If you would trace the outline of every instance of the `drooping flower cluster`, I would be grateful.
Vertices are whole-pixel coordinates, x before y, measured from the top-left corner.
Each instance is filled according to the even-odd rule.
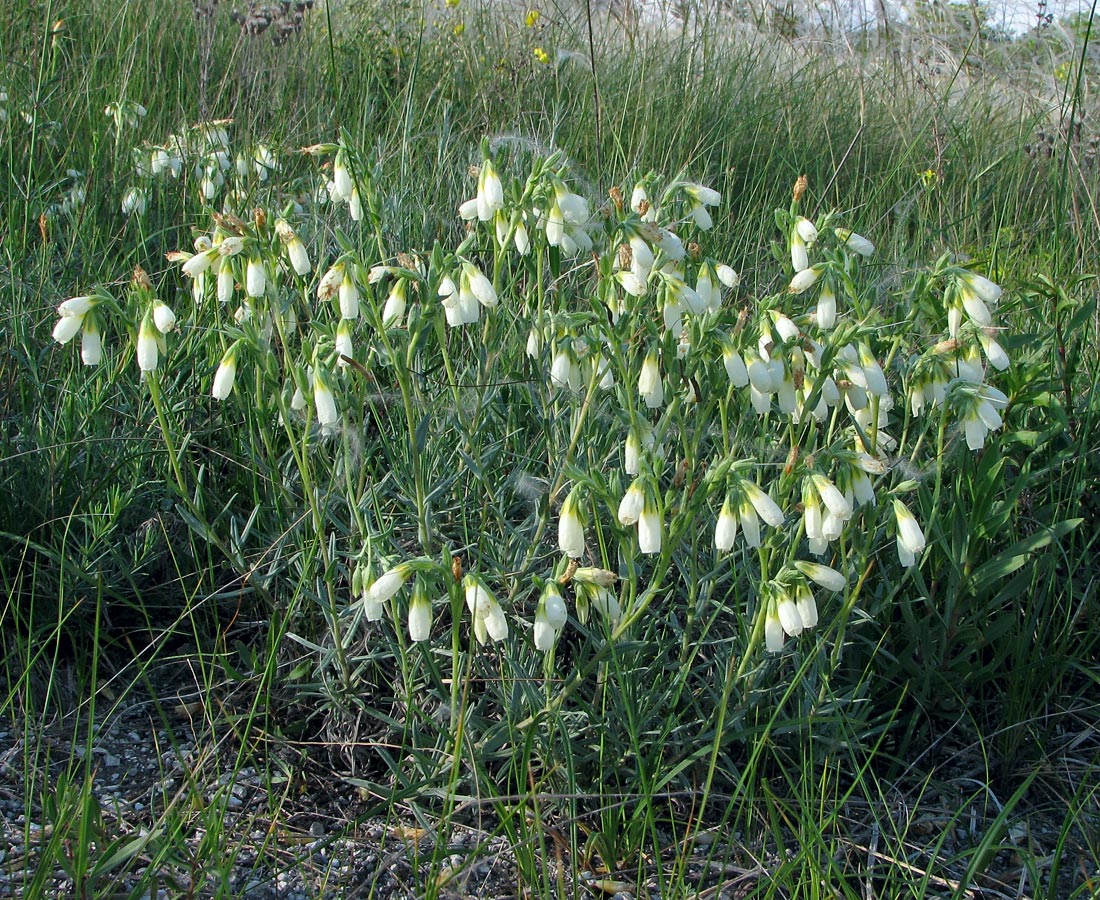
[[[1008,406],[1008,396],[986,381],[990,369],[1001,371],[1010,365],[1009,357],[995,337],[991,307],[995,307],[1002,294],[1000,287],[984,277],[957,267],[946,267],[941,276],[945,283],[943,297],[948,323],[948,337],[909,360],[909,404],[913,416],[920,416],[930,409],[946,406],[960,425],[969,450],[983,449],[988,432],[999,429],[1003,423],[1001,412]]]
[[[429,639],[432,625],[432,606],[425,579],[438,573],[438,564],[426,558],[419,558],[401,563],[388,569],[371,581],[368,566],[361,562],[355,566],[352,575],[352,592],[359,600],[365,618],[369,621],[378,621],[383,617],[386,605],[400,593],[410,579],[414,580],[407,616],[407,626],[410,639],[414,642],[422,642]]]
[[[628,374],[638,402],[629,416],[623,471],[629,476],[615,515],[621,527],[636,529],[636,551],[644,556],[660,554],[669,541],[662,482],[664,451],[656,438],[671,398],[696,403],[709,361],[703,350],[717,344],[727,382],[759,416],[799,425],[813,421],[836,436],[815,454],[795,455],[795,489],[779,489],[799,514],[792,518],[752,475],[758,461],[719,466],[721,474],[707,480],[722,497],[713,538],[718,552],[733,553],[739,534],[750,551],[765,546],[765,524],[778,541],[790,541],[785,523],[795,522],[810,554],[827,558],[863,507],[876,508],[879,486],[890,472],[887,454],[895,449],[894,391],[900,385],[873,349],[872,331],[862,329],[851,277],[857,260],[874,253],[869,240],[830,222],[818,223],[792,213],[788,236],[794,277],[785,296],[802,307],[790,310],[782,300],[759,307],[754,327],[741,316],[732,331],[715,333],[709,323],[722,319],[725,290],[737,290],[740,280],[731,267],[704,256],[695,244],[687,248],[668,222],[705,229],[712,225],[709,209],[720,201],[716,193],[680,182],[651,204],[652,183],[637,185],[629,206],[619,205],[620,218],[593,229],[587,213],[551,179],[552,200],[532,209],[519,209],[488,156],[478,170],[477,193],[460,211],[469,222],[490,225],[498,252],[506,252],[516,224],[534,220],[542,229],[547,247],[561,247],[566,226],[583,227],[595,252],[605,248],[597,294],[606,305],[609,327],[596,334],[562,328],[549,310],[532,320],[526,352],[534,360],[545,359],[548,384],[564,396],[586,397],[586,385],[612,388],[619,373]],[[761,606],[768,648],[779,649],[784,635],[794,636],[818,623],[811,582],[843,592],[848,578],[828,565],[799,561],[795,568],[765,583],[773,586]],[[587,552],[577,487],[562,502],[558,516],[558,547],[567,558],[577,560]],[[548,649],[560,631],[564,601],[556,582],[541,595],[535,613],[536,647]],[[924,535],[908,507],[892,499],[901,564],[913,566],[924,549]],[[616,343],[615,328],[647,320],[661,323],[635,351]],[[997,399],[986,384],[974,394],[975,413],[963,418],[963,429],[974,430],[973,421],[994,422],[985,406]],[[591,598],[584,587],[577,592],[577,603],[620,614],[607,592]],[[461,289],[451,277],[440,292],[455,308]],[[598,367],[590,382],[584,360]],[[520,254],[532,251],[526,239]]]
[[[763,584],[763,602],[766,611],[764,625],[766,648],[774,654],[782,650],[786,636],[797,637],[805,630],[814,628],[819,622],[818,609],[811,582],[831,592],[843,592],[847,586],[847,580],[842,573],[831,567],[815,563],[798,560],[790,567],[784,568],[775,579]]]
[[[98,365],[103,359],[103,341],[95,310],[100,298],[93,296],[79,296],[68,299],[59,305],[57,311],[60,317],[52,332],[54,340],[63,345],[69,343],[79,332],[81,336],[81,355],[84,366]]]
[[[928,545],[917,516],[929,513],[927,498],[897,477],[923,416],[938,408],[976,450],[1001,423],[1008,400],[987,378],[1009,364],[993,326],[1001,288],[969,270],[942,263],[929,279],[940,288],[946,336],[912,347],[883,323],[860,280],[873,244],[824,215],[812,221],[801,205],[804,184],[789,212],[780,212],[781,291],[750,297],[732,265],[701,247],[722,199],[714,189],[679,178],[663,188],[653,175],[639,180],[628,201],[615,190],[608,205],[589,204],[558,155],[534,163],[526,179],[514,178],[484,144],[472,196],[458,209],[466,230],[458,247],[384,257],[382,231],[359,244],[338,228],[319,227],[291,204],[239,214],[239,185],[268,183],[278,171],[278,157],[266,144],[234,155],[224,121],[141,150],[147,177],[193,179],[205,204],[225,204],[190,249],[169,254],[189,286],[194,309],[180,318],[189,333],[197,323],[218,341],[203,364],[211,396],[222,402],[239,392],[240,370],[278,371],[283,381],[274,405],[283,424],[316,423],[325,434],[352,432],[342,421],[363,384],[411,370],[438,350],[443,384],[460,393],[451,365],[465,354],[484,354],[483,378],[496,349],[478,341],[507,329],[526,338],[525,383],[550,418],[570,421],[569,459],[549,478],[542,524],[552,536],[531,550],[532,568],[554,555],[556,567],[522,572],[531,582],[505,592],[491,572],[448,581],[456,606],[464,600],[480,644],[507,639],[511,601],[529,606],[532,644],[543,653],[553,649],[573,610],[583,624],[593,608],[613,634],[639,616],[638,591],[618,590],[614,567],[636,579],[665,571],[692,536],[755,586],[749,602],[760,639],[773,652],[818,623],[817,589],[843,593],[856,570],[845,556],[861,534],[877,553],[891,534],[902,567],[916,566]],[[421,558],[392,565],[394,548],[358,562],[350,580],[366,620],[381,620],[411,581],[407,631],[414,642],[430,638],[438,564]],[[360,156],[345,141],[306,148],[318,161],[323,208],[334,222],[380,209]],[[98,292],[62,302],[53,337],[63,344],[82,334],[82,358],[89,366],[103,358],[103,323],[122,311]],[[142,373],[160,366],[177,317],[143,282],[138,312],[126,325],[136,333],[136,358]],[[139,216],[153,196],[144,182],[126,194],[124,209]],[[581,459],[597,473],[591,479],[571,468]],[[759,440],[745,441],[743,422],[752,422]]]

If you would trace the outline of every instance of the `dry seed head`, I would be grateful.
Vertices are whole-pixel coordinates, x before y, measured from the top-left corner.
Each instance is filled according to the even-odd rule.
[[[233,234],[240,236],[244,234],[247,225],[241,219],[234,215],[214,212],[212,218],[217,226]]]
[[[141,266],[135,266],[132,278],[133,287],[145,289],[151,291],[153,290],[153,285],[146,271]]]
[[[297,239],[297,234],[289,223],[284,219],[277,219],[275,225],[276,231],[282,243],[287,244]]]
[[[631,269],[633,261],[633,254],[630,245],[625,243],[619,246],[618,251],[618,264],[620,269],[625,271]]]
[[[790,349],[789,359],[791,368],[794,373],[804,373],[805,369],[805,355],[801,347],[796,345]]]
[[[699,243],[695,242],[690,242],[687,247],[687,252],[692,261],[697,262],[702,258],[702,249]]]
[[[959,348],[959,343],[957,339],[949,339],[940,342],[933,347],[933,352],[941,354],[945,354],[952,353]]]
[[[683,484],[687,474],[690,471],[692,464],[689,458],[684,458],[680,463],[676,472],[672,480],[672,486],[678,488]]]
[[[624,201],[622,191],[617,187],[612,187],[609,192],[609,195],[618,213],[622,214],[624,207]]]
[[[789,476],[794,469],[799,457],[799,450],[798,446],[792,446],[788,454],[783,470],[784,475]]]
[[[793,190],[793,198],[795,202],[799,202],[804,194],[808,187],[808,177],[802,174],[796,181]]]
[[[453,578],[457,582],[461,582],[463,575],[463,567],[461,557],[457,556],[453,556],[451,562],[451,570]]]
[[[265,227],[267,219],[266,211],[260,207],[256,207],[253,211],[253,221],[257,229],[261,230]]]
[[[597,567],[586,566],[576,568],[573,574],[577,581],[598,585],[602,587],[611,587],[618,579],[618,574],[605,569]]]
[[[574,558],[570,558],[568,562],[566,570],[558,581],[563,585],[570,583],[579,566],[579,561]]]
[[[645,216],[651,208],[650,202],[646,199],[639,202],[638,212],[641,216]]]
[[[43,243],[48,243],[49,239],[49,221],[46,213],[41,213],[38,219],[38,225],[41,239]]]
[[[480,177],[480,166],[471,164],[468,168],[467,172],[469,177],[476,180]]]

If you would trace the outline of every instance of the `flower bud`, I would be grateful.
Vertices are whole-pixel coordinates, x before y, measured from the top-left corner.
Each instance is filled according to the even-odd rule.
[[[796,604],[789,594],[784,593],[779,599],[776,605],[776,613],[784,632],[792,637],[797,637],[802,631],[804,626]]]
[[[82,329],[85,316],[82,314],[78,315],[63,315],[56,324],[52,332],[52,336],[55,341],[63,345],[69,343]]]
[[[639,549],[644,554],[655,554],[661,552],[663,535],[663,523],[657,505],[651,496],[647,493],[638,522]]]
[[[407,283],[405,278],[399,278],[393,283],[382,312],[382,322],[384,327],[400,326],[406,311],[406,297]]]
[[[413,571],[412,567],[406,562],[390,568],[369,587],[366,592],[371,602],[378,604],[385,603],[394,596],[405,584]]]
[[[280,219],[275,222],[275,227],[294,271],[300,276],[304,276],[311,271],[311,266],[306,249],[298,235],[285,219]]]
[[[153,320],[157,330],[163,334],[167,334],[174,330],[177,330],[176,317],[172,311],[164,302],[156,301],[153,307]]]
[[[847,585],[847,580],[843,574],[830,567],[819,564],[801,560],[796,560],[794,565],[803,575],[825,588],[837,592],[843,591]]]
[[[777,614],[769,607],[768,611],[765,618],[765,642],[767,650],[772,653],[778,653],[782,650],[785,640],[784,631],[780,620]]]
[[[646,406],[651,409],[661,407],[664,402],[664,393],[656,350],[651,350],[646,357],[638,381],[638,391]]]
[[[228,303],[232,300],[235,287],[235,277],[230,259],[227,257],[221,260],[218,271],[217,280],[217,295],[219,302],[224,304]]]
[[[734,513],[728,495],[723,504],[715,529],[715,545],[717,550],[721,552],[729,552],[734,544],[738,529],[738,519]]]
[[[791,281],[788,289],[789,293],[798,294],[803,292],[813,286],[823,273],[824,269],[821,265],[816,265],[798,271]]]
[[[96,305],[96,299],[91,296],[78,296],[66,300],[59,304],[57,311],[61,317],[82,317]]]
[[[249,297],[255,298],[259,298],[263,296],[266,290],[266,271],[262,261],[256,257],[251,257],[246,268],[246,292]]]
[[[847,249],[862,256],[867,257],[874,253],[874,247],[873,243],[863,236],[845,229],[836,228],[834,231],[837,237]]]
[[[429,640],[432,622],[432,605],[426,589],[421,581],[417,580],[414,586],[408,614],[408,630],[410,639],[414,642],[420,642]]]
[[[796,231],[791,235],[790,244],[792,267],[797,274],[809,268],[809,260],[806,245],[800,234]]]
[[[795,600],[798,612],[804,628],[813,628],[818,624],[819,618],[815,599],[810,587],[805,583],[800,581],[795,588]]]
[[[313,375],[313,387],[314,401],[319,423],[326,428],[334,427],[339,419],[334,396],[320,368]]]
[[[97,365],[102,361],[103,353],[102,337],[94,315],[85,315],[83,319],[83,326],[81,338],[81,356],[84,366],[92,366]]]
[[[579,488],[574,488],[567,496],[561,508],[558,533],[560,550],[570,557],[576,559],[583,555],[585,545],[583,524],[581,520],[578,505],[578,496]]]
[[[338,290],[341,317],[346,320],[356,319],[359,314],[359,291],[349,271],[346,268]]]
[[[639,480],[635,479],[628,488],[620,502],[617,513],[617,517],[620,523],[625,526],[632,526],[638,523],[644,508],[645,494]]]
[[[534,640],[536,648],[542,652],[547,652],[553,647],[559,633],[566,623],[568,614],[566,605],[557,586],[553,581],[546,585],[537,607],[534,624]]]
[[[782,510],[774,500],[753,481],[746,479],[741,481],[742,490],[758,516],[767,524],[773,528],[781,526],[785,518]]]
[[[813,222],[804,217],[796,217],[795,224],[795,231],[807,245],[813,244],[818,238],[818,232]]]
[[[139,369],[143,373],[155,371],[158,365],[159,344],[157,330],[153,322],[152,314],[147,312],[142,319],[139,329],[136,351],[136,356]]]
[[[920,526],[915,517],[905,504],[900,499],[893,499],[893,506],[897,528],[897,547],[900,561],[903,566],[910,567],[916,564],[916,557],[924,551],[926,544],[926,538]]]
[[[237,346],[233,345],[224,355],[214,377],[212,389],[212,395],[215,399],[222,400],[226,399],[233,390],[236,376],[236,360]]]

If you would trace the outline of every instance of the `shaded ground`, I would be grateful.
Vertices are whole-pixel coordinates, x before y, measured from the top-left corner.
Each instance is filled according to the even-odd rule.
[[[693,820],[690,795],[670,800],[668,826],[653,829],[660,848],[605,865],[592,838],[597,819],[527,821],[527,846],[513,847],[475,803],[453,816],[445,832],[412,807],[390,811],[334,772],[324,747],[286,744],[267,756],[266,772],[255,768],[232,738],[232,715],[223,710],[226,737],[212,738],[201,703],[177,697],[160,703],[140,698],[120,705],[88,731],[88,723],[0,721],[0,897],[237,897],[249,900],[437,896],[446,897],[601,896],[733,898],[754,894],[780,875],[791,852],[764,840]],[[875,805],[853,798],[823,824],[832,852],[822,881],[853,896],[893,896],[899,883],[926,884],[927,895],[1001,898],[1089,896],[1098,873],[1088,840],[1097,841],[1097,822],[1083,819],[1067,828],[1064,800],[1051,784],[1098,743],[1087,731],[1075,737],[1033,782],[1032,805],[1020,805],[1009,818],[997,815],[1005,797],[983,808],[965,800],[981,787],[964,747],[952,752],[959,765],[923,779],[920,789],[896,789]],[[1058,888],[1035,890],[1054,875]]]

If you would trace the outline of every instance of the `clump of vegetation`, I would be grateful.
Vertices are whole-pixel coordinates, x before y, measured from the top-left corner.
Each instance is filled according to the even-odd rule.
[[[484,11],[448,1],[423,22],[399,7],[199,9],[153,27],[138,3],[97,28],[92,0],[59,11],[30,5],[5,83],[0,140],[7,162],[2,283],[14,316],[4,321],[4,520],[0,565],[5,577],[6,713],[33,742],[44,722],[108,703],[103,672],[157,694],[167,661],[186,659],[205,698],[245,694],[247,714],[207,703],[205,728],[235,748],[234,769],[251,764],[290,778],[289,749],[325,763],[391,817],[418,816],[444,831],[465,821],[464,802],[485,795],[525,885],[550,891],[569,865],[630,885],[651,877],[647,855],[704,826],[734,832],[789,885],[871,877],[855,859],[839,864],[831,828],[859,796],[898,860],[911,834],[887,814],[882,785],[955,779],[944,734],[978,767],[981,828],[951,862],[933,840],[921,864],[889,868],[888,883],[914,892],[999,874],[997,848],[1040,813],[1032,786],[1066,724],[1094,722],[1093,546],[1095,309],[1085,251],[1097,245],[1089,163],[1017,86],[965,56],[950,70],[864,48],[845,59],[785,41],[765,55],[702,25],[690,41],[555,20],[550,10]],[[1060,853],[1084,847],[1099,785],[1093,758],[1044,820]],[[149,842],[69,877],[94,894],[141,870]],[[1026,871],[1035,892],[1064,893],[1074,877],[1029,851]],[[84,764],[49,803],[93,805]],[[448,865],[445,839],[424,864],[422,892],[435,892]],[[553,828],[569,835],[557,864],[533,849]],[[662,890],[686,895],[685,869],[660,871]],[[112,831],[97,811],[84,862]],[[108,63],[109,30],[134,38]],[[1082,121],[1075,89],[1058,118]],[[28,776],[27,819],[43,807]]]

